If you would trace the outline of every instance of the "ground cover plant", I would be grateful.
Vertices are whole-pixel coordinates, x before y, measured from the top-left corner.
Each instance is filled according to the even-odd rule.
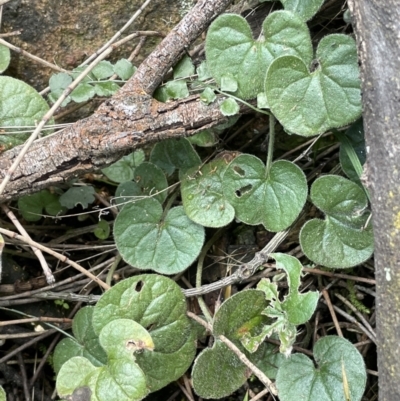
[[[216,104],[227,121],[188,138],[166,139],[145,148],[126,153],[121,159],[95,173],[58,186],[19,197],[15,205],[26,226],[38,231],[38,241],[28,243],[37,251],[53,248],[69,253],[67,257],[55,252],[51,255],[81,271],[80,275],[59,269],[56,281],[44,260],[42,285],[53,285],[38,290],[27,280],[34,292],[1,297],[0,306],[10,314],[38,320],[60,334],[50,343],[42,339],[43,366],[48,357],[55,376],[54,387],[60,399],[121,400],[176,399],[182,392],[187,399],[256,399],[264,395],[266,399],[324,401],[373,399],[374,380],[367,381],[366,365],[373,370],[375,361],[368,352],[376,340],[372,326],[373,291],[364,284],[373,284],[370,259],[373,253],[373,235],[370,220],[369,195],[360,178],[365,155],[361,114],[361,93],[355,40],[347,33],[331,33],[317,39],[318,23],[312,24],[324,1],[282,2],[282,6],[270,7],[256,39],[245,17],[234,13],[223,14],[213,21],[206,34],[204,60],[185,55],[153,95],[166,104],[195,95],[206,108]],[[89,101],[96,96],[111,96],[137,70],[129,59],[113,62],[100,60],[89,75],[82,68],[53,75],[49,80],[49,94],[44,98],[23,81],[0,75],[2,145],[5,150],[24,142],[29,135],[20,127],[33,125],[51,110]],[[15,307],[33,299],[56,299],[57,304],[48,301],[49,316]],[[22,270],[11,265],[22,258],[17,254],[3,274],[12,283]],[[80,251],[90,260],[84,269],[78,261]],[[4,237],[23,238],[11,233],[5,226],[0,231]],[[3,210],[13,221],[17,219],[11,209],[3,205]],[[60,219],[66,225],[54,225],[51,219]],[[6,71],[8,55],[0,69]],[[343,21],[343,7],[336,19]],[[344,21],[341,30],[352,29]]]

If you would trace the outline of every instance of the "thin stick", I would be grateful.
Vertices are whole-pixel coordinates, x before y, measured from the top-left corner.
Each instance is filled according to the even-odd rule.
[[[86,60],[80,65],[82,66],[86,65],[90,62],[103,52],[122,35],[122,34],[134,21],[141,13],[144,9],[150,2],[152,0],[146,0],[142,5],[135,13],[127,22],[112,38],[93,54]]]
[[[60,97],[43,117],[40,122],[27,141],[5,176],[0,186],[0,194],[2,194],[12,175],[32,144],[38,136],[45,125],[52,117],[55,112],[67,97],[79,84],[93,69],[98,63],[106,58],[115,48],[128,41],[134,38],[142,36],[150,36],[161,35],[157,32],[153,31],[139,31],[130,35],[108,48],[93,61],[70,85],[65,89]]]
[[[348,274],[334,273],[330,272],[312,268],[305,268],[304,266],[303,271],[305,272],[313,274],[317,274],[326,276],[334,278],[341,278],[356,281],[367,283],[371,285],[376,285],[376,280],[363,277],[347,275]]]
[[[68,71],[58,66],[40,58],[18,47],[13,45],[6,41],[0,38],[0,44],[1,44],[17,53],[22,55],[35,61],[45,66],[57,71],[62,72],[66,72]]]
[[[41,251],[35,247],[30,246],[35,254],[39,261],[42,267],[42,269],[46,278],[47,283],[50,285],[54,283],[55,279]],[[12,211],[5,204],[1,204],[1,207],[6,214],[22,236],[28,239],[31,239],[29,235],[25,229],[21,224]]]
[[[349,302],[346,298],[341,295],[337,293],[334,293],[334,295],[338,298],[355,313],[365,326],[376,339],[376,334],[375,332],[369,323],[364,317],[351,302]]]
[[[14,232],[1,228],[0,229],[0,233],[12,238],[15,238],[21,241],[37,248],[55,257],[61,261],[68,264],[85,275],[90,278],[102,287],[103,289],[107,290],[111,287],[105,283],[97,277],[75,262],[71,261],[69,258],[54,251],[36,242],[17,234]]]
[[[44,317],[33,317],[35,318],[15,319],[17,320],[5,321],[1,321],[0,323],[0,327],[10,325],[23,324],[35,322],[52,322],[68,324],[72,324],[72,319],[64,318]]]
[[[338,307],[334,305],[333,306],[334,310],[343,317],[350,322],[356,325],[362,332],[366,334],[369,339],[375,344],[376,344],[376,338],[359,322],[355,318],[344,311]],[[323,300],[321,301],[325,303],[326,304]]]
[[[236,356],[240,359],[269,390],[273,395],[277,395],[277,391],[275,386],[269,378],[256,366],[251,362],[248,359],[243,353],[236,345],[223,335],[215,336],[227,345],[228,348],[234,352]],[[187,314],[188,316],[203,326],[212,333],[212,329],[211,325],[206,322],[193,313],[188,311]]]
[[[19,352],[20,352],[25,349],[36,343],[41,341],[45,338],[52,334],[57,333],[56,329],[51,329],[34,338],[31,340],[23,344],[7,354],[2,358],[0,360],[0,364],[4,363],[10,359]]]
[[[25,399],[27,401],[31,401],[31,399],[28,386],[27,376],[24,361],[21,352],[18,352],[17,357],[18,364],[20,368],[21,375],[24,393]]]
[[[328,291],[325,288],[323,291],[322,289],[322,294],[328,307],[334,323],[336,329],[339,336],[343,338],[343,334],[340,327],[337,317],[332,305],[329,295]]]
[[[0,34],[0,38],[10,37],[13,36],[17,36],[21,34],[21,31],[17,30],[18,31],[14,31]]]

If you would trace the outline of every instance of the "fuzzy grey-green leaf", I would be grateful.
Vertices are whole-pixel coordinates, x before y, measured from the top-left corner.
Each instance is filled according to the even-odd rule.
[[[246,99],[254,98],[262,89],[265,74],[270,64],[276,57],[289,54],[298,56],[307,62],[311,61],[312,53],[311,41],[308,28],[299,16],[289,11],[278,11],[270,14],[265,20],[263,24],[264,39],[254,40],[251,30],[246,20],[239,15],[227,14],[218,17],[211,25],[208,32],[206,42],[206,54],[208,68],[219,85],[223,77],[229,75],[237,81],[238,89],[233,95]]]
[[[321,339],[315,344],[314,351],[314,358],[318,366],[316,369],[313,361],[303,354],[296,354],[291,356],[283,362],[278,371],[276,383],[281,401],[295,401],[301,399],[305,401],[312,401],[317,399],[320,401],[343,401],[347,399],[354,401],[360,401],[365,390],[366,378],[366,372],[363,358],[356,348],[348,341],[344,338],[333,336],[326,336]],[[347,398],[344,392],[344,381],[347,381],[349,394],[350,398]]]
[[[283,56],[274,60],[268,69],[265,81],[265,90],[270,108],[273,113],[287,131],[304,136],[310,136],[322,133],[332,128],[343,126],[356,120],[361,114],[361,97],[360,82],[355,41],[351,37],[340,34],[325,36],[320,42],[316,54],[315,65],[310,68],[310,64],[296,56]]]

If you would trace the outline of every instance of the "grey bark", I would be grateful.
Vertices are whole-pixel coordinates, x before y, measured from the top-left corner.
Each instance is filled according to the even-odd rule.
[[[386,1],[372,0],[351,0],[349,3],[355,23],[355,30],[359,47],[361,66],[364,113],[364,123],[368,156],[366,175],[366,181],[371,193],[371,200],[373,212],[373,223],[375,238],[375,261],[377,288],[376,311],[378,347],[379,401],[389,401],[400,400],[400,349],[399,345],[400,333],[400,2],[395,0]]]
[[[218,124],[227,120],[219,111],[218,102],[210,107],[203,106],[195,96],[181,101],[165,104],[157,102],[151,96],[171,66],[179,60],[189,46],[206,28],[216,16],[223,12],[231,0],[199,0],[195,6],[140,66],[131,80],[108,101],[103,104],[93,116],[79,122],[57,134],[42,139],[34,143],[12,176],[12,180],[0,197],[0,203],[49,186],[59,184],[79,174],[103,167],[115,161],[125,152],[162,139],[192,135],[201,130]],[[0,177],[4,178],[22,147],[16,147],[0,155]]]

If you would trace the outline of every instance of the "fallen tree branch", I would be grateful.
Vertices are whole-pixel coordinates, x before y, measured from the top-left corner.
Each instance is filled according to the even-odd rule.
[[[22,160],[0,198],[1,202],[13,199],[25,194],[53,185],[59,184],[84,172],[92,171],[110,164],[120,158],[124,153],[164,139],[189,136],[227,120],[220,112],[218,102],[210,106],[203,105],[196,96],[175,102],[163,104],[155,100],[151,96],[173,64],[177,62],[189,46],[204,30],[212,20],[230,4],[230,0],[218,0],[212,1],[200,0],[194,7],[160,44],[140,66],[130,81],[108,101],[104,102],[93,116],[78,122],[58,133],[36,141]],[[3,180],[10,172],[11,165],[18,156],[22,146],[18,146],[0,155],[0,176]]]

